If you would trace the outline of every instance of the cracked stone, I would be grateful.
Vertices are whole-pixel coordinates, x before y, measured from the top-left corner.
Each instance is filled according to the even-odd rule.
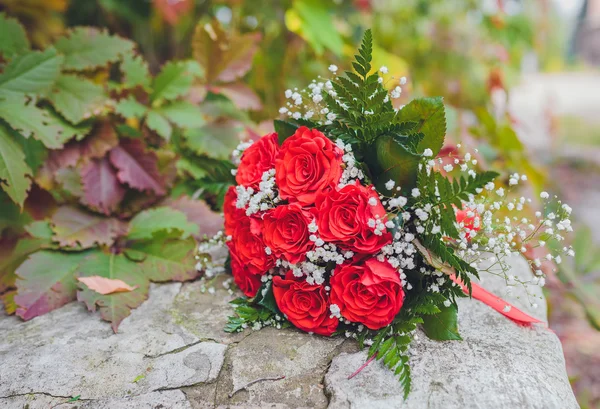
[[[0,400],[0,408],[13,409],[19,408],[38,409],[45,409],[57,406],[71,409],[75,408],[80,409],[185,409],[191,409],[190,403],[187,400],[183,392],[176,390],[168,391],[153,392],[137,396],[121,398],[111,398],[88,401],[83,401],[79,400],[68,405],[68,398],[59,398],[43,395],[33,394]]]
[[[21,322],[15,317],[0,317],[2,336],[0,343],[0,396],[6,396],[36,392],[59,396],[72,396],[81,395],[81,399],[99,399],[128,397],[147,394],[156,390],[177,388],[215,380],[223,363],[226,345],[210,342],[203,342],[177,325],[168,312],[182,284],[153,285],[150,299],[123,321],[118,334],[113,334],[109,326],[96,315],[89,314],[81,304],[74,303],[28,322]]]

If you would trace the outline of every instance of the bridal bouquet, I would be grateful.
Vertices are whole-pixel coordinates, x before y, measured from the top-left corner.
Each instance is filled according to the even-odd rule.
[[[252,143],[242,143],[234,153],[236,186],[230,187],[224,198],[225,232],[212,240],[226,245],[230,255],[227,266],[245,297],[235,300],[236,312],[225,329],[231,332],[271,325],[280,328],[293,326],[305,332],[328,336],[339,334],[356,338],[361,346],[369,346],[369,356],[380,360],[398,375],[407,395],[410,389],[409,344],[418,324],[430,338],[438,340],[461,339],[457,329],[457,297],[473,296],[519,323],[538,322],[470,281],[484,272],[505,276],[508,285],[544,285],[543,263],[561,263],[561,254],[574,254],[568,246],[530,261],[535,273],[527,283],[509,275],[508,257],[562,241],[564,232],[571,231],[568,206],[541,194],[544,209],[527,218],[525,211],[532,201],[521,197],[510,199],[510,190],[527,178],[516,173],[500,178],[496,172],[479,171],[474,153],[440,155],[446,130],[444,108],[440,98],[417,99],[402,107],[395,105],[406,79],[386,78],[387,68],[372,69],[372,34],[367,30],[351,71],[338,75],[336,66],[329,66],[333,78],[314,81],[306,90],[286,90],[287,105],[279,111],[285,119],[275,121],[275,132]]]

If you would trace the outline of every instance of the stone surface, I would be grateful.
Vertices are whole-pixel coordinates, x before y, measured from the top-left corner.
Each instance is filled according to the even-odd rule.
[[[459,328],[463,341],[451,341],[439,342],[428,339],[422,332],[418,332],[418,340],[413,344],[410,362],[412,372],[413,388],[407,400],[403,401],[401,388],[391,372],[380,363],[373,363],[350,381],[346,378],[366,360],[366,353],[341,354],[335,358],[325,378],[327,390],[331,397],[329,409],[372,408],[377,409],[408,408],[412,409],[463,408],[499,409],[504,408],[569,409],[578,407],[567,378],[561,344],[552,331],[542,325],[536,325],[532,328],[517,325],[478,301],[470,299],[460,299],[459,303]],[[545,308],[533,309],[527,299],[527,292],[521,286],[514,294],[515,298],[505,297],[519,308],[539,319],[546,320]],[[487,275],[484,287],[499,295],[504,286],[503,279]],[[516,259],[510,274],[523,278],[528,266],[524,259]],[[541,296],[541,289],[530,286],[529,291],[532,301]]]
[[[47,408],[57,405],[68,408],[191,408],[195,409],[232,408],[427,408],[577,408],[566,377],[560,344],[552,332],[542,327],[522,328],[475,300],[461,300],[459,323],[464,342],[433,342],[422,336],[414,345],[412,359],[414,389],[407,402],[402,401],[399,385],[392,374],[375,361],[350,381],[346,377],[364,363],[366,355],[358,351],[355,341],[310,335],[291,329],[277,331],[271,328],[231,335],[221,331],[231,310],[227,302],[237,296],[224,289],[222,276],[207,285],[201,282],[152,286],[150,299],[123,321],[116,336],[108,324],[75,303],[25,323],[14,317],[0,316],[0,408]],[[545,320],[545,310],[530,311],[525,300],[510,301]],[[497,292],[501,286],[496,280],[488,279],[483,286]],[[204,285],[216,287],[216,294],[201,293]],[[523,273],[527,265],[518,264],[515,271]],[[66,404],[70,397],[79,395],[79,401]]]

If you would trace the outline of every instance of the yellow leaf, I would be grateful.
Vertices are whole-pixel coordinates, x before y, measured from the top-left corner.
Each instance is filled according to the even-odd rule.
[[[100,294],[105,295],[122,292],[129,292],[134,290],[138,287],[136,286],[133,287],[118,279],[112,279],[99,276],[91,276],[87,277],[78,277],[77,279],[81,282],[85,284],[89,289],[94,291]]]

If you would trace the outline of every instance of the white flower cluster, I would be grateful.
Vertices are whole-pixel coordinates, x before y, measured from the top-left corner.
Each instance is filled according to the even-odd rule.
[[[344,151],[342,158],[343,164],[343,170],[338,186],[340,189],[349,184],[354,183],[357,179],[362,181],[364,179],[364,175],[362,171],[357,167],[354,155],[350,144],[345,144],[341,139],[337,139],[335,143],[338,147]]]
[[[246,208],[246,215],[250,216],[261,211],[265,211],[275,207],[281,200],[275,182],[275,169],[271,169],[264,172],[261,178],[258,191],[256,191],[251,187],[246,188],[240,185],[236,186],[237,199],[236,203],[236,207],[240,209]]]
[[[414,258],[417,253],[417,248],[411,243],[416,237],[411,233],[400,230],[394,234],[392,243],[387,245],[382,248],[381,252],[377,255],[377,259],[382,262],[386,261],[393,267],[398,270],[399,275],[403,286],[408,290],[412,289],[411,284],[406,281],[406,274],[404,273],[404,269],[412,270],[416,267]]]
[[[254,141],[250,140],[248,141],[244,141],[239,143],[235,150],[233,151],[231,156],[232,160],[232,161],[235,165],[239,165],[240,163],[243,152],[249,148],[253,143],[253,142]],[[235,177],[236,170],[231,171]]]

